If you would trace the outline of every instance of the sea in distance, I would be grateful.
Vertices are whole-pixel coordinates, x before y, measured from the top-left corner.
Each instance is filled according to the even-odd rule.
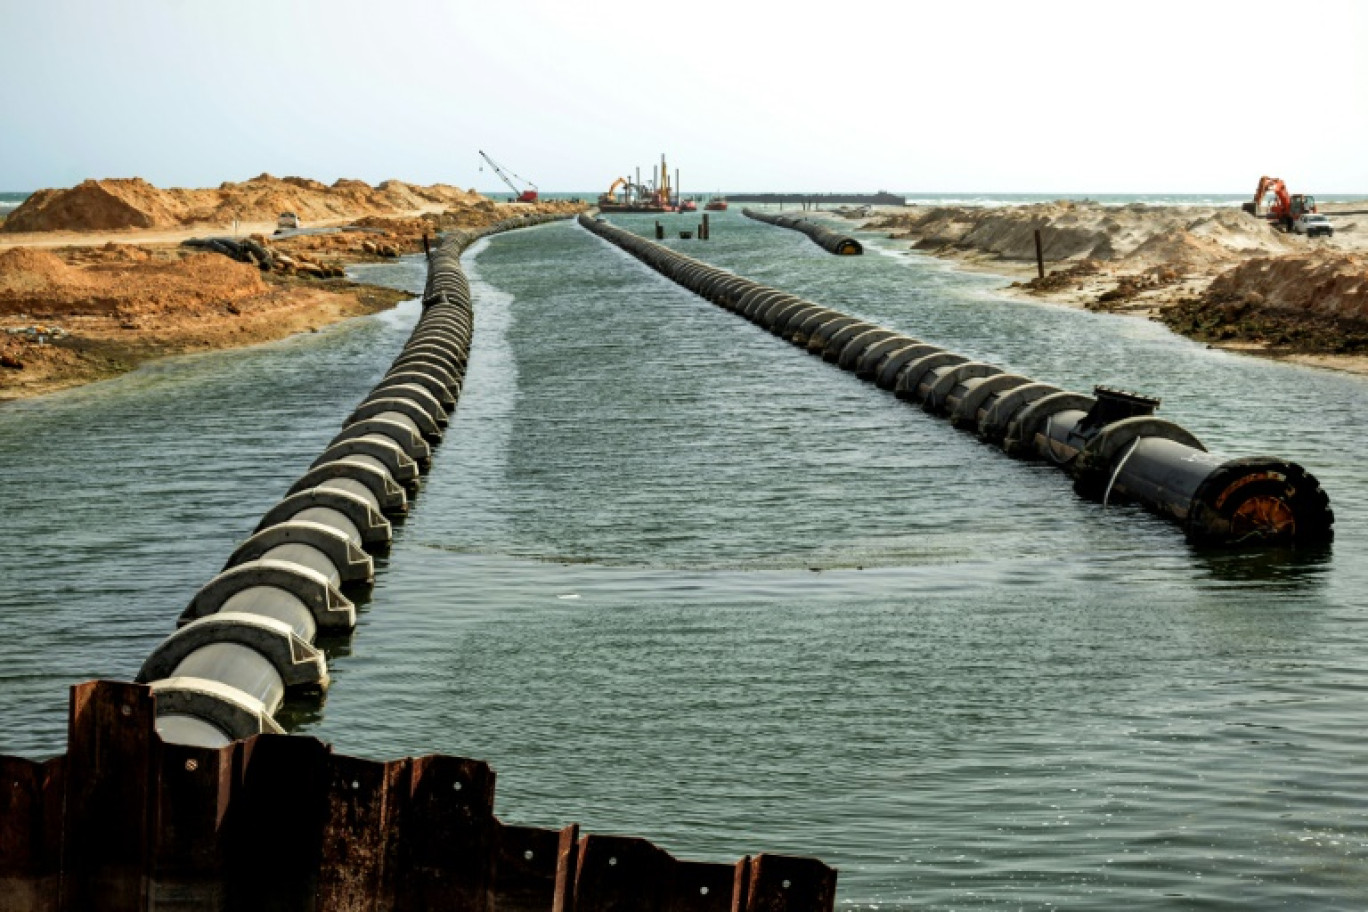
[[[925,207],[946,206],[982,207],[1027,205],[1059,201],[1090,202],[1106,206],[1122,206],[1140,204],[1151,206],[1236,207],[1252,199],[1252,193],[1148,193],[1138,194],[1058,192],[1052,193],[964,192],[929,193],[914,191],[893,191],[905,198],[908,205]],[[1368,201],[1368,194],[1320,193],[1315,195],[1318,202],[1339,203]],[[593,202],[603,190],[593,191],[541,193],[543,199],[579,199]],[[714,196],[727,196],[729,191],[708,190],[696,191],[684,186],[683,197],[704,200]],[[485,191],[492,198],[502,200],[506,197],[497,192]],[[867,194],[872,191],[849,191]]]
[[[945,193],[903,192],[908,204],[922,206],[985,206],[1022,205],[1060,200],[1086,201],[1118,206],[1138,203],[1157,206],[1237,206],[1251,198],[1251,194],[1198,193],[1190,194],[1034,193],[951,192]],[[26,192],[0,192],[0,215],[6,214],[19,206],[32,193]],[[575,192],[546,192],[540,195],[545,199],[570,199],[595,200],[601,191],[587,191]],[[1320,202],[1356,202],[1368,200],[1368,195],[1323,193],[1316,196]],[[727,194],[721,191],[695,192],[686,189],[684,196],[702,198]],[[490,198],[502,199],[501,192],[485,191]]]
[[[4,216],[18,207],[31,194],[23,192],[0,192],[0,216]]]
[[[682,858],[725,861],[760,850],[821,857],[838,868],[842,909],[1363,909],[1368,885],[1368,383],[1364,378],[1209,349],[1145,320],[1002,299],[1000,279],[966,272],[870,233],[865,257],[832,257],[801,235],[743,218],[736,208],[712,216],[712,239],[665,242],[714,264],[1001,367],[1077,390],[1105,383],[1162,397],[1161,412],[1222,454],[1287,457],[1317,475],[1337,511],[1336,542],[1315,552],[1203,552],[1187,546],[1178,527],[1132,507],[1082,501],[1056,468],[1017,461],[678,287],[570,221],[483,239],[464,255],[476,308],[475,339],[461,405],[348,642],[333,648],[327,702],[290,704],[285,723],[369,758],[440,752],[485,759],[498,770],[497,814],[513,823],[645,836]],[[264,346],[160,361],[112,381],[0,407],[0,461],[8,533],[0,541],[0,753],[46,758],[64,750],[67,687],[88,678],[131,679],[189,600],[318,454],[403,345],[420,309],[415,303]],[[355,278],[419,292],[423,258],[352,269]],[[656,216],[612,216],[612,222],[648,235]]]

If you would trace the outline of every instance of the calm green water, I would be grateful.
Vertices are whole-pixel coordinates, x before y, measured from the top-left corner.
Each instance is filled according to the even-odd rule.
[[[499,770],[498,811],[506,821],[648,836],[681,857],[728,860],[758,849],[820,856],[840,868],[839,901],[853,908],[1363,908],[1368,891],[1368,479],[1368,381],[1205,350],[1142,321],[1001,301],[988,280],[876,244],[864,258],[832,258],[801,235],[725,214],[708,243],[672,241],[717,264],[1007,368],[1080,389],[1107,382],[1164,397],[1163,413],[1230,455],[1270,453],[1301,461],[1322,480],[1338,513],[1338,539],[1330,552],[1306,555],[1199,555],[1174,526],[1129,509],[1083,503],[1057,471],[1017,462],[682,290],[571,223],[482,241],[465,259],[476,290],[476,341],[464,396],[424,491],[402,526],[351,644],[332,659],[335,683],[324,707],[293,707],[294,723],[348,752],[380,757],[439,751],[487,759]],[[63,750],[67,686],[90,677],[130,678],[191,596],[309,463],[400,348],[417,314],[414,305],[263,348],[168,361],[113,382],[0,409],[0,462],[8,533],[0,543],[0,752],[44,757]],[[421,262],[368,269],[368,279],[421,288]],[[646,233],[652,218],[617,219]]]

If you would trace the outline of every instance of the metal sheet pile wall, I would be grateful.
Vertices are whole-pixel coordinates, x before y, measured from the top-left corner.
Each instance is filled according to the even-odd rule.
[[[681,861],[645,840],[506,825],[493,814],[495,774],[480,761],[437,755],[379,762],[338,755],[316,738],[264,734],[216,748],[165,742],[156,735],[158,697],[145,685],[93,681],[73,688],[67,754],[44,762],[0,756],[0,912],[108,912],[249,910],[483,912],[770,912],[830,912],[837,872],[814,859],[761,854],[730,864]]]
[[[1321,545],[1333,538],[1333,512],[1316,479],[1299,465],[1274,457],[1227,458],[1208,452],[1194,434],[1154,415],[1159,400],[1100,386],[1090,395],[1067,391],[996,367],[757,283],[682,254],[599,219],[581,215],[579,223],[704,298],[952,423],[1017,458],[1041,460],[1065,470],[1080,495],[1103,503],[1130,500],[1181,524],[1191,542],[1204,545],[1290,544]]]
[[[404,514],[459,396],[470,345],[473,311],[459,255],[480,236],[549,220],[528,216],[473,234],[449,235],[431,255],[422,318],[387,374],[347,419],[341,432],[183,612],[180,628],[149,656],[136,683],[90,682],[72,688],[67,754],[46,761],[0,756],[0,912],[86,912],[90,910],[477,910],[481,912],[604,912],[628,908],[654,912],[830,912],[837,872],[814,859],[762,854],[730,865],[681,861],[645,840],[507,825],[493,815],[495,773],[483,762],[440,755],[377,762],[335,754],[316,738],[282,735],[273,717],[288,688],[326,688],[329,674],[316,638],[353,629],[356,609],[343,592],[373,581],[373,558],[390,545],[390,518]]]

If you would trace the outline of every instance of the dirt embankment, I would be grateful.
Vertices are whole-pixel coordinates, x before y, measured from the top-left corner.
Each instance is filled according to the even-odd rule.
[[[1291,256],[1252,258],[1218,275],[1201,295],[1181,299],[1161,310],[1160,319],[1176,331],[1210,343],[1296,353],[1368,354],[1368,257],[1329,251]]]
[[[361,262],[401,254],[421,251],[424,235],[433,240],[439,231],[470,230],[487,226],[511,216],[532,212],[571,215],[585,210],[585,205],[566,201],[545,201],[532,205],[499,203],[477,196],[456,203],[441,211],[395,217],[370,215],[353,220],[342,230],[328,233],[296,235],[271,243],[290,254],[299,253],[323,261]]]
[[[389,307],[410,295],[337,278],[343,266],[421,251],[424,234],[433,239],[441,229],[478,229],[513,215],[532,211],[570,214],[584,207],[564,202],[511,206],[457,190],[451,204],[437,212],[408,210],[400,217],[379,216],[364,207],[351,225],[324,233],[277,238],[256,234],[254,244],[270,252],[269,262],[239,262],[218,252],[165,241],[154,243],[100,243],[107,228],[71,234],[71,246],[0,246],[0,400],[30,396],[117,375],[155,357],[259,343]],[[134,229],[116,234],[134,240],[148,236]],[[25,241],[42,235],[12,235]]]
[[[57,251],[15,248],[0,252],[0,400],[38,394],[116,375],[154,357],[264,342],[391,306],[408,296],[339,279],[315,280],[272,274],[218,254],[175,248],[152,249],[112,244],[95,248],[67,248]]]
[[[1272,224],[1233,207],[1165,207],[1136,204],[1121,207],[1063,201],[1049,204],[991,208],[941,207],[888,214],[871,220],[865,227],[911,241],[913,248],[1019,278],[1011,287],[1021,293],[1096,310],[1130,312],[1162,320],[1178,331],[1220,345],[1277,354],[1368,351],[1360,340],[1368,335],[1368,316],[1361,299],[1368,282],[1368,225],[1360,229],[1361,214],[1335,218],[1336,205],[1320,207],[1336,222],[1333,238],[1312,238],[1279,232]],[[1035,278],[1035,231],[1040,232],[1048,274]]]
[[[339,180],[331,185],[299,177],[276,178],[264,173],[243,183],[225,183],[214,189],[160,189],[139,178],[88,180],[70,189],[42,189],[31,196],[0,225],[0,230],[8,233],[56,231],[100,231],[183,227],[201,225],[230,226],[234,222],[271,222],[284,211],[295,212],[305,223],[428,210],[436,211],[482,201],[480,194],[447,185],[418,186],[391,180],[374,187],[357,180]]]

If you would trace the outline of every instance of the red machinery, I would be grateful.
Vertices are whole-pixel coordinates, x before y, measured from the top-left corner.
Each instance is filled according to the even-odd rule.
[[[1314,196],[1300,194],[1290,195],[1283,180],[1275,177],[1261,176],[1252,202],[1243,204],[1244,211],[1257,216],[1261,216],[1277,222],[1286,230],[1290,231],[1294,221],[1305,213],[1318,211]],[[1272,200],[1265,208],[1264,203],[1270,195]]]
[[[528,185],[530,189],[520,191],[503,169],[482,151],[479,151],[480,156],[486,161],[505,184],[516,194],[516,201],[522,203],[533,203],[538,201],[538,194],[536,185],[514,174],[512,176],[517,177],[520,182]]]

